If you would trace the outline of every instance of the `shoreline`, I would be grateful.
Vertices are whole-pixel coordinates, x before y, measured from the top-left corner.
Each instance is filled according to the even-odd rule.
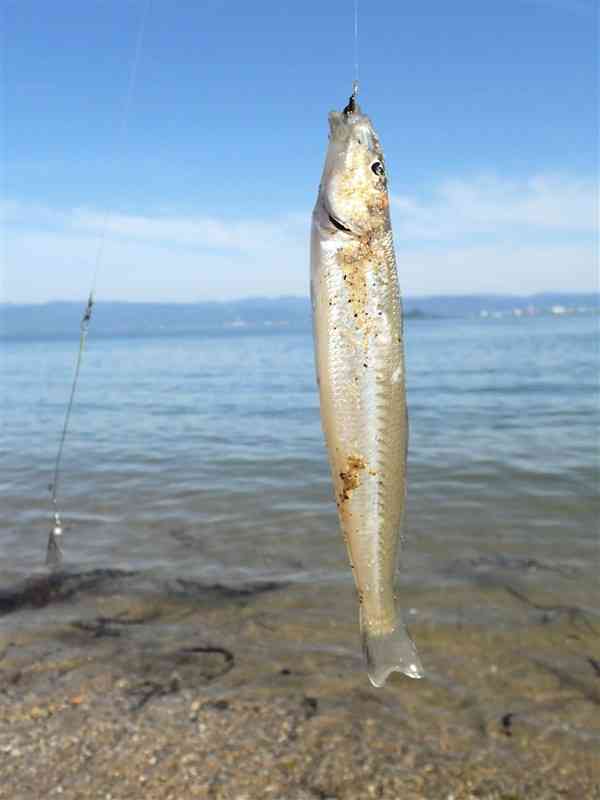
[[[353,615],[328,616],[322,606],[327,597],[306,586],[267,584],[241,587],[209,586],[190,580],[161,581],[115,570],[99,570],[77,575],[63,573],[37,577],[0,597],[0,760],[3,776],[0,799],[27,800],[39,797],[170,800],[199,797],[223,800],[274,798],[295,800],[384,798],[462,800],[545,800],[549,798],[600,798],[600,767],[595,756],[600,738],[599,622],[577,607],[556,607],[552,615],[536,601],[521,629],[428,623],[425,615],[410,626],[428,674],[419,682],[394,674],[384,689],[371,689],[364,671]],[[339,586],[328,598],[335,604]]]

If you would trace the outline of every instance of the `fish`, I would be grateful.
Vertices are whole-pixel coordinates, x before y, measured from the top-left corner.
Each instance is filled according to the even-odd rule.
[[[406,500],[408,428],[402,312],[390,215],[386,164],[379,138],[368,116],[362,113],[354,90],[344,110],[329,113],[329,142],[311,226],[311,297],[315,356],[322,426],[329,458],[339,520],[358,594],[360,630],[368,677],[375,688],[383,686],[391,672],[398,671],[412,678],[421,678],[424,670],[397,608],[394,583],[400,547],[400,534]]]

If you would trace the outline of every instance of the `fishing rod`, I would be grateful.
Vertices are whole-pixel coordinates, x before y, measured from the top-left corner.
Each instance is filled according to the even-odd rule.
[[[95,262],[90,291],[80,324],[79,345],[71,387],[55,461],[52,481],[49,485],[52,509],[52,524],[47,545],[46,564],[56,569],[62,562],[63,555],[62,546],[63,525],[59,506],[58,495],[61,475],[62,459],[78,384],[81,366],[94,306],[98,277],[103,260],[111,212],[107,210],[102,221],[97,242]],[[115,150],[122,145],[127,130],[130,111],[132,105],[146,26],[150,11],[152,0],[146,0],[138,29],[137,37],[129,74],[129,80],[124,97]]]

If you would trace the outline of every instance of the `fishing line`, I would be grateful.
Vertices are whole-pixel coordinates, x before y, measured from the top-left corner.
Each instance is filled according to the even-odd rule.
[[[359,19],[359,0],[354,0],[354,72],[353,91],[353,95],[358,94],[359,80],[359,68],[358,45]]]
[[[61,538],[63,533],[63,527],[58,502],[58,493],[63,451],[68,432],[86,342],[94,305],[98,277],[104,254],[111,213],[107,209],[103,218],[97,243],[95,261],[90,290],[80,325],[80,334],[79,345],[69,399],[67,406],[55,462],[52,481],[49,486],[51,497],[53,522],[48,541],[46,563],[51,566],[58,566],[62,560]],[[142,50],[144,37],[152,0],[146,0],[138,31],[134,53],[130,68],[128,85],[122,105],[120,124],[116,133],[115,154],[122,145],[127,129],[130,111],[132,104]]]

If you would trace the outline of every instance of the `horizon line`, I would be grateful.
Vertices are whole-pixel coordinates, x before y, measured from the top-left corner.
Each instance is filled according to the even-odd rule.
[[[104,303],[150,305],[156,304],[167,305],[195,305],[205,303],[221,304],[254,300],[273,301],[294,299],[303,300],[309,300],[311,295],[307,294],[255,295],[247,295],[228,298],[185,300],[154,300],[110,298],[101,299],[94,299],[94,304]],[[488,292],[482,291],[452,294],[444,293],[418,294],[411,294],[401,295],[401,300],[425,300],[433,298],[474,298],[478,297],[531,298],[552,294],[566,296],[587,294],[600,296],[600,287],[593,289],[569,290],[547,289],[521,294],[510,292]],[[22,301],[0,300],[0,306],[41,306],[55,304],[79,304],[87,301],[83,295],[81,299],[51,299],[39,301]]]

